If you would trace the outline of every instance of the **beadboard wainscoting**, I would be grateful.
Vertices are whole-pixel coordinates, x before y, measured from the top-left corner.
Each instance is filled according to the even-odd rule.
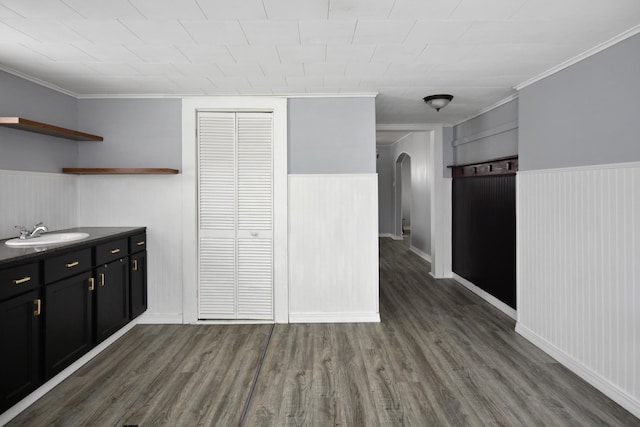
[[[78,177],[78,221],[80,226],[147,226],[148,276],[148,311],[140,318],[139,323],[182,323],[182,214],[181,175],[87,175]]]
[[[58,230],[77,226],[77,200],[76,177],[62,174],[5,170],[0,170],[0,234],[0,238],[16,237],[20,234],[13,226],[18,225],[30,227],[39,222],[43,222],[50,230]]]
[[[640,417],[640,264],[640,163],[519,172],[517,176],[517,331],[635,415]]]
[[[290,296],[289,300],[290,322],[380,322],[378,301],[379,297],[377,199],[377,174],[301,174],[289,176],[289,266]]]

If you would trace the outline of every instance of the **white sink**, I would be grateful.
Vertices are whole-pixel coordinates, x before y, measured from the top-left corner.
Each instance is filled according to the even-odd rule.
[[[6,245],[14,247],[28,247],[52,245],[58,244],[69,243],[88,238],[90,234],[82,232],[64,232],[62,233],[48,233],[40,235],[40,236],[28,239],[23,239],[15,238],[5,242]]]

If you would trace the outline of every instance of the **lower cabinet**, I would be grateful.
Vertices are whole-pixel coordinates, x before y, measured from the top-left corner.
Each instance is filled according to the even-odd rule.
[[[120,258],[120,259],[99,267],[96,270],[95,316],[96,334],[96,342],[100,343],[129,322],[129,313],[128,258]]]
[[[146,251],[137,253],[131,255],[130,260],[130,278],[129,282],[130,286],[130,315],[131,319],[135,318],[147,310],[147,284]]]
[[[0,412],[16,403],[40,385],[41,379],[41,359],[40,352],[42,302],[40,292],[36,290],[21,295],[0,303],[0,340],[2,347],[0,354],[0,395],[2,399],[0,403]]]
[[[146,274],[146,235],[143,229],[133,228],[130,234],[120,234],[114,239],[102,239],[96,244],[75,245],[63,250],[42,253],[25,261],[7,263],[7,267],[0,266],[0,413],[10,408],[45,382],[59,373],[146,310],[147,305]]]
[[[94,340],[92,323],[93,307],[92,295],[95,285],[90,271],[45,286],[45,375],[46,379],[51,378],[87,352],[92,348]]]

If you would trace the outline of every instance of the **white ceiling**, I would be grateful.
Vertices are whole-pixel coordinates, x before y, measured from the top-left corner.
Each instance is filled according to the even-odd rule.
[[[101,0],[0,0],[0,66],[49,83],[77,95],[155,94],[230,94],[355,93],[378,92],[376,107],[377,123],[456,123],[515,93],[513,87],[640,24],[640,0]],[[451,104],[438,113],[425,105],[421,98],[434,93],[452,93],[455,97]]]

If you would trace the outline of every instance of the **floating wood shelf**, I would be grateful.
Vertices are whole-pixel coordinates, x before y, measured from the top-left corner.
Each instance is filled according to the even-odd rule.
[[[62,172],[69,174],[179,174],[179,169],[162,168],[63,168]]]
[[[489,160],[482,162],[446,166],[452,169],[452,176],[455,178],[460,178],[493,175],[512,175],[516,173],[518,169],[518,156],[507,157]]]
[[[103,137],[60,127],[26,119],[19,117],[0,117],[0,126],[3,126],[17,129],[71,140],[82,141],[103,141]]]

